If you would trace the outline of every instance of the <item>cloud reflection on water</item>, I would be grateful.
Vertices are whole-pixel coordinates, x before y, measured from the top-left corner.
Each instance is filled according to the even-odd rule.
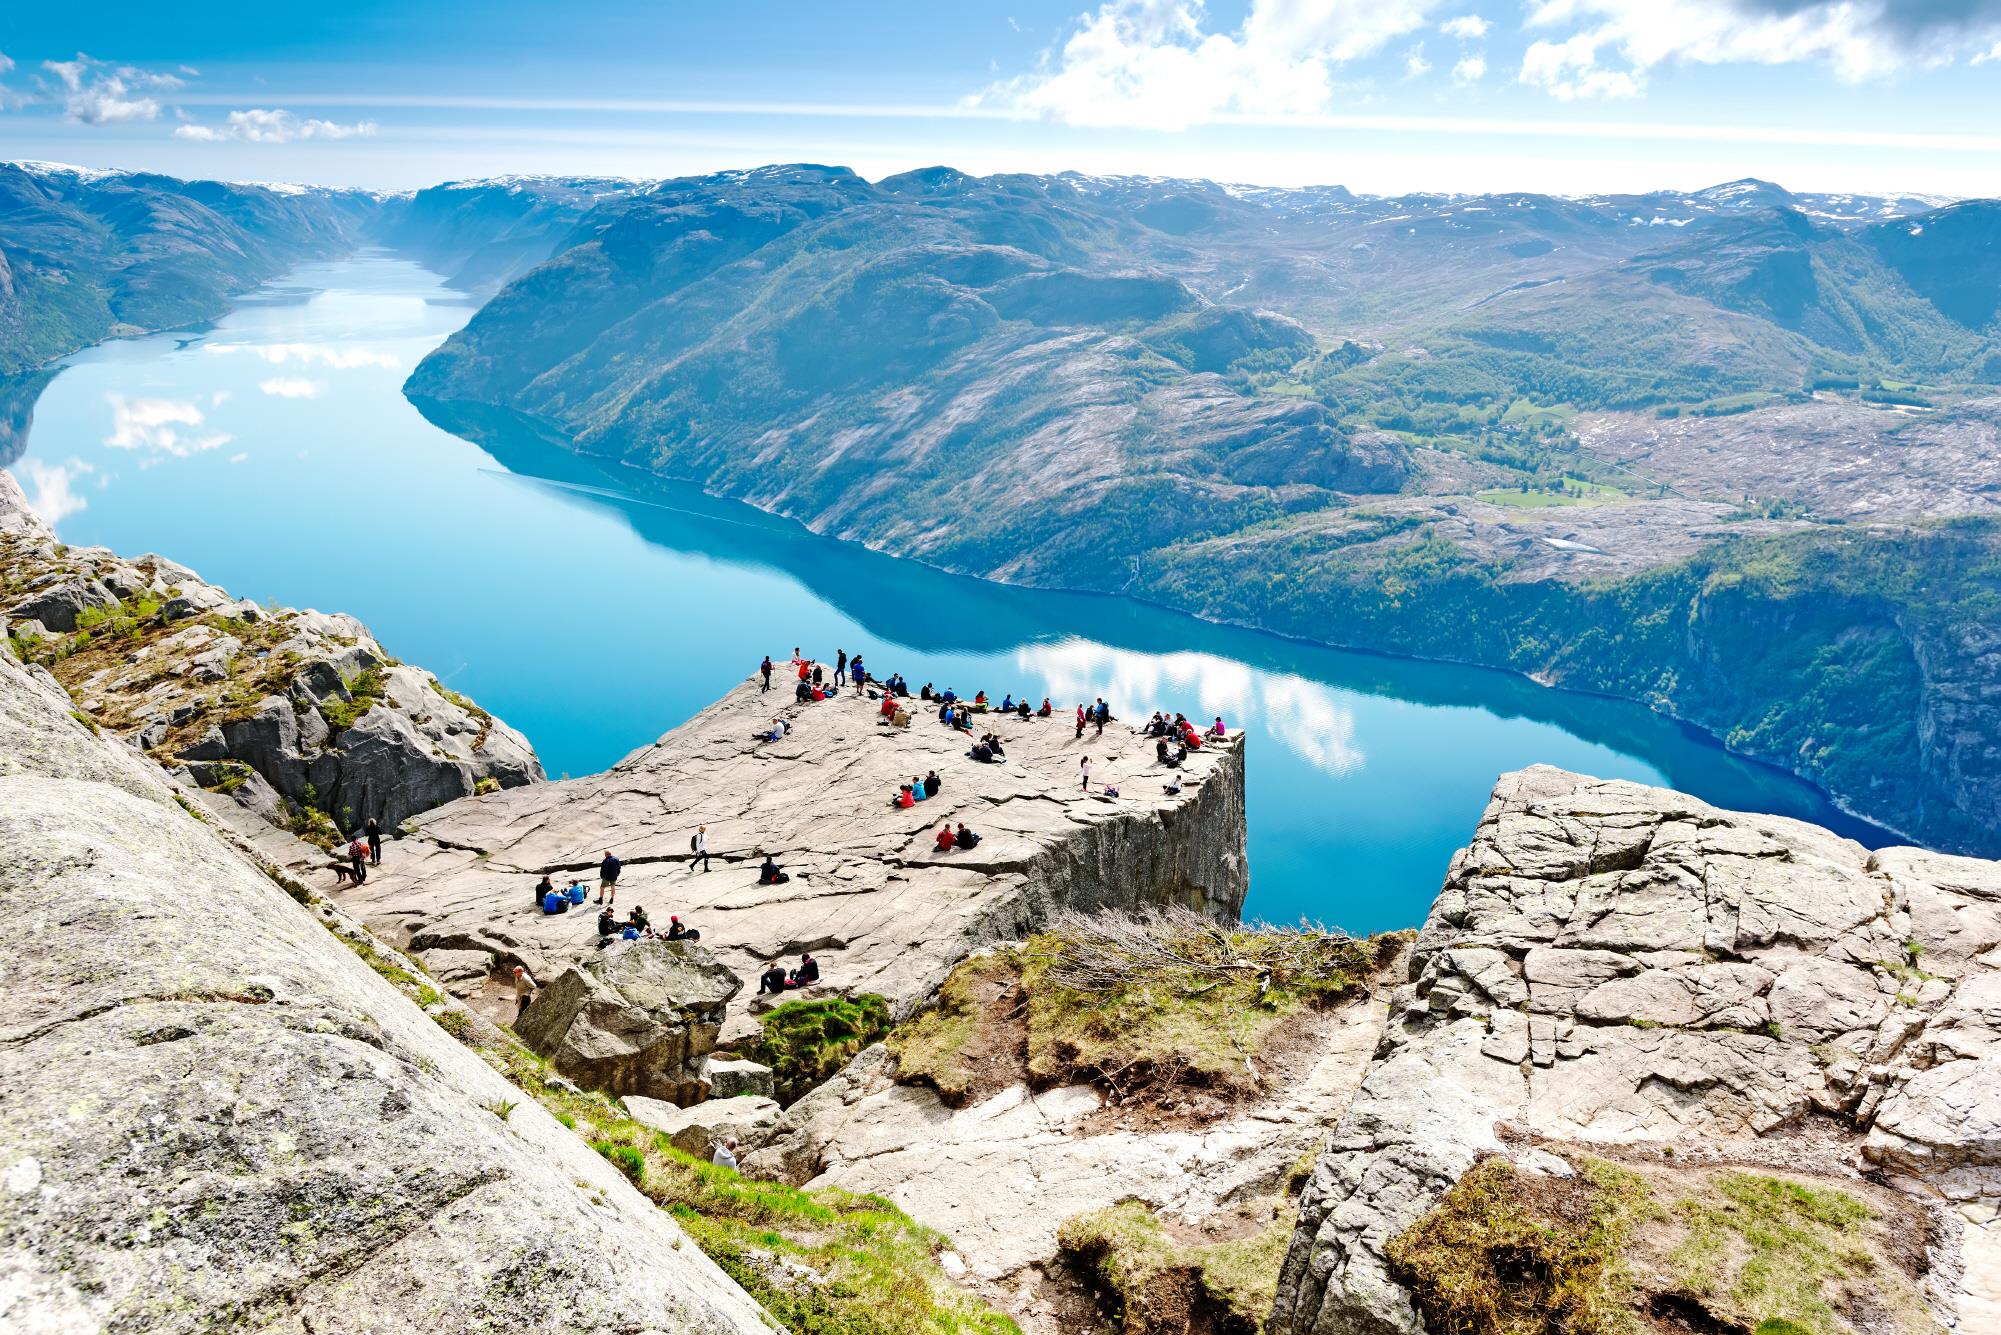
[[[1316,768],[1338,778],[1361,771],[1367,758],[1356,739],[1353,713],[1336,690],[1295,675],[1266,672],[1221,656],[1189,651],[1159,654],[1119,649],[1079,638],[1054,643],[1025,645],[1015,651],[1016,664],[1024,671],[1039,676],[1060,711],[1104,696],[1117,714],[1130,720],[1159,708],[1184,712],[1202,722],[1220,715],[1235,730],[1257,725]]]

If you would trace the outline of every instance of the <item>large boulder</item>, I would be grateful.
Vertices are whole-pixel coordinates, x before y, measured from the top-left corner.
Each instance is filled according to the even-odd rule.
[[[1875,852],[1798,821],[1721,811],[1680,793],[1538,768],[1502,777],[1471,844],[1455,858],[1395,996],[1383,1043],[1306,1188],[1269,1328],[1277,1335],[1419,1335],[1425,1323],[1386,1258],[1390,1242],[1422,1218],[1477,1161],[1541,1140],[1618,1150],[1659,1146],[1682,1159],[1727,1154],[1852,1181],[1859,1160],[1935,1202],[1946,1233],[1995,1217],[2001,1203],[2001,929],[2001,867],[1904,849]]]
[[[753,1096],[712,1099],[685,1107],[641,1096],[628,1096],[623,1100],[630,1115],[642,1124],[667,1135],[674,1147],[697,1157],[709,1157],[715,1145],[731,1137],[739,1140],[741,1148],[766,1135],[778,1126],[783,1111],[773,1098]]]
[[[76,630],[80,616],[86,609],[116,607],[119,601],[116,595],[95,579],[77,576],[63,579],[31,592],[6,611],[9,619],[38,621],[50,631],[67,633]]]
[[[618,1095],[637,1095],[687,1106],[704,1098],[703,1059],[713,1050],[728,1001],[741,989],[737,977],[702,948],[685,942],[647,939],[616,943],[582,965],[572,965],[539,991],[514,1028],[523,1041],[563,1074],[585,1086]]]

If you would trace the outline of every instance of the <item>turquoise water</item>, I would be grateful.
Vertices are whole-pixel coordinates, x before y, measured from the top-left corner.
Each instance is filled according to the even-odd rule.
[[[1219,627],[1118,599],[1022,591],[958,578],[814,536],[789,523],[615,466],[600,467],[518,431],[477,446],[427,421],[399,390],[415,362],[469,317],[473,305],[422,268],[381,255],[303,269],[253,296],[211,330],[110,343],[75,356],[41,392],[15,474],[66,542],[166,553],[242,596],[358,614],[394,654],[426,666],[527,733],[552,775],[594,772],[674,726],[751,672],[761,653],[863,651],[871,670],[973,691],[1052,696],[1060,709],[1102,694],[1126,717],[1162,706],[1247,729],[1253,915],[1284,922],[1304,916],[1363,932],[1421,922],[1453,852],[1469,835],[1498,773],[1538,762],[1682,788],[1721,805],[1796,815],[1882,842],[1797,780],[1738,758],[1633,705],[1551,691],[1504,674],[1335,651]]]

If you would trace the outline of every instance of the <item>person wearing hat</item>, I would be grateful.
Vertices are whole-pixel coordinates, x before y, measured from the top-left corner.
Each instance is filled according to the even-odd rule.
[[[670,915],[670,924],[665,936],[667,940],[700,940],[700,934],[699,930],[684,925],[679,915]]]

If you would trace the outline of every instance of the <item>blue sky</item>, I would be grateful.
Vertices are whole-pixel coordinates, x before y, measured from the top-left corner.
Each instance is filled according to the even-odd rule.
[[[412,0],[307,6],[215,2],[183,7],[108,2],[16,7],[0,30],[0,155],[238,179],[297,180],[396,188],[505,172],[596,172],[652,177],[800,159],[845,164],[872,177],[939,162],[969,170],[1157,173],[1284,185],[1336,182],[1366,191],[1536,189],[1568,193],[1702,185],[1753,174],[1798,188],[2001,195],[2001,0],[1218,0],[995,0],[982,4],[760,0],[732,4]]]

